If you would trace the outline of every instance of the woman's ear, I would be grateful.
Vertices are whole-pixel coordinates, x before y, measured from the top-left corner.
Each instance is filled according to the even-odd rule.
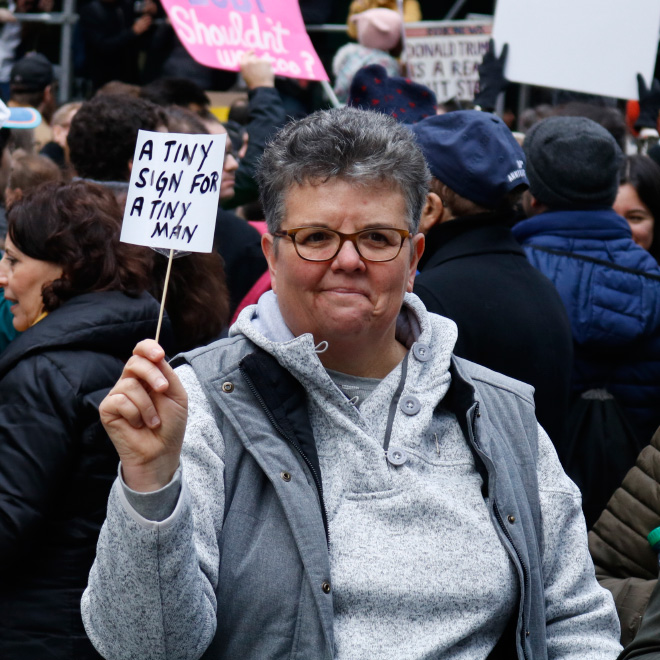
[[[277,250],[275,243],[275,237],[269,233],[264,233],[261,238],[261,244],[263,253],[266,258],[271,276],[271,286],[274,292],[277,293],[276,286],[276,278],[277,270],[276,266]]]

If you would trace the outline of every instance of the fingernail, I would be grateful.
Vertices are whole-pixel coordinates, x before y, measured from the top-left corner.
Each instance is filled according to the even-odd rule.
[[[159,424],[160,426],[160,420],[158,416],[154,416],[151,420],[151,424],[150,422],[151,427],[157,427]]]
[[[159,377],[156,381],[155,385],[157,389],[159,389],[167,385],[167,381],[165,378]]]

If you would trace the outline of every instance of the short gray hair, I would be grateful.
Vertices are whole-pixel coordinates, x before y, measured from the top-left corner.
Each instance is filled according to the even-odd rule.
[[[373,184],[394,186],[399,189],[405,201],[410,231],[416,234],[430,184],[430,174],[423,155],[416,143],[413,133],[406,127],[387,115],[347,107],[317,112],[285,126],[265,149],[257,174],[262,205],[270,234],[279,230],[284,219],[286,194],[293,185],[318,184],[337,177],[358,186]]]

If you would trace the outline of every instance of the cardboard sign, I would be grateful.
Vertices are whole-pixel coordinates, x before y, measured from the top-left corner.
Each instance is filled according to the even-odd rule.
[[[157,248],[173,249],[188,252],[211,252],[218,205],[226,139],[226,135],[194,135],[153,132],[140,130],[138,134],[120,240],[128,243]]]
[[[509,44],[506,77],[512,81],[626,99],[638,99],[636,74],[641,73],[649,85],[652,79],[657,51],[660,26],[660,2],[656,0],[554,0],[498,0],[493,30],[498,54],[504,42]]]
[[[435,92],[439,104],[454,98],[461,100],[473,100],[479,76],[477,67],[481,64],[484,53],[487,51],[491,33],[492,21],[446,21],[417,23],[406,28],[406,52],[412,78],[417,82],[424,84]]]
[[[276,75],[311,80],[327,81],[328,77],[312,45],[304,25],[298,0],[161,0],[178,37],[188,52],[198,63],[214,68],[238,71],[242,53],[252,50],[259,56],[269,60]]]

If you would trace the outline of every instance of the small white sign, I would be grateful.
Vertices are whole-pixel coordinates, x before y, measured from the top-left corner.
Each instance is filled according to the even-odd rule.
[[[506,78],[515,82],[570,90],[624,99],[638,99],[636,74],[641,73],[647,84],[651,83],[657,54],[660,25],[660,1],[654,0],[498,0],[494,19],[493,36],[498,54],[505,42],[509,44]]]
[[[211,252],[217,212],[227,135],[195,135],[140,131],[137,139],[120,241],[138,245],[190,252]]]
[[[493,21],[447,21],[425,22],[406,25],[406,54],[412,79],[427,86],[435,92],[438,102],[442,103],[453,98],[460,100],[473,100],[479,76],[478,68],[488,47]]]

